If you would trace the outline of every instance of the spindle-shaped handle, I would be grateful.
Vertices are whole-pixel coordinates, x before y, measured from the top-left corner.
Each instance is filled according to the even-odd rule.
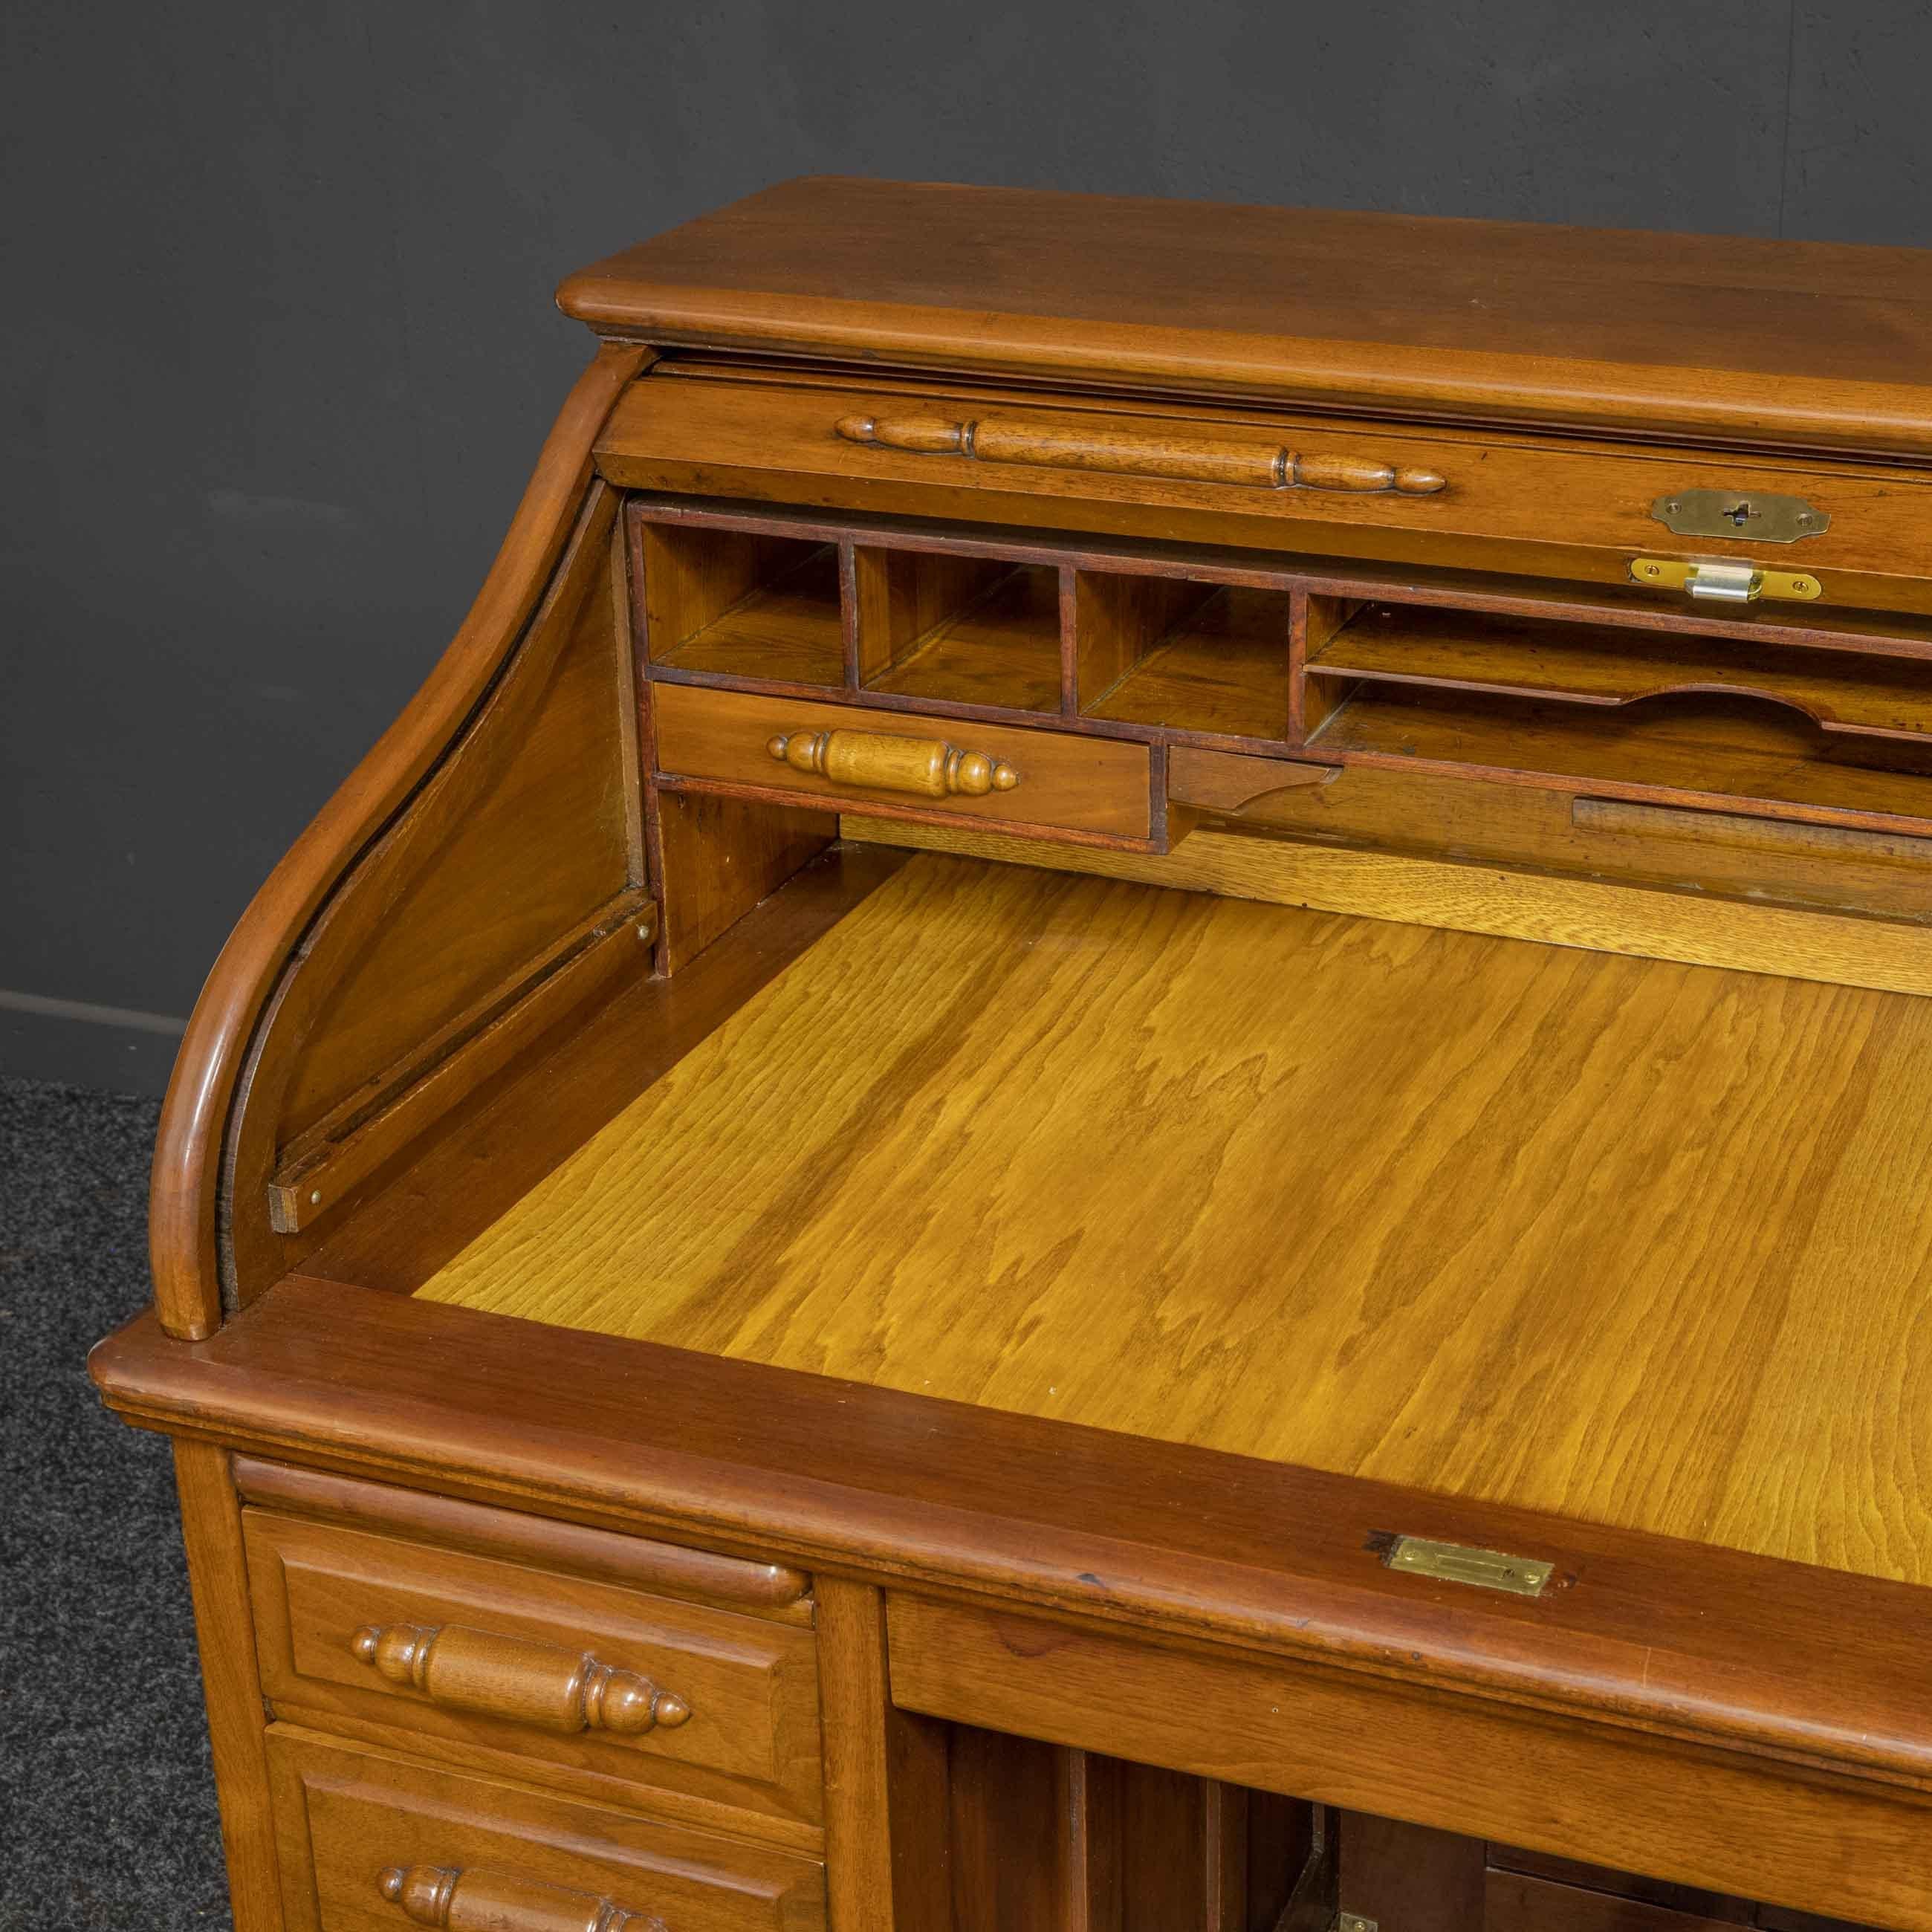
[[[1300,488],[1350,494],[1434,494],[1448,488],[1446,478],[1432,470],[1349,455],[1305,454],[1286,447],[1206,437],[1185,437],[1120,429],[1102,423],[1088,430],[1031,425],[1019,421],[909,413],[889,416],[853,414],[838,418],[835,434],[846,441],[913,453],[958,455],[988,463],[1070,469],[1271,489]]]
[[[608,1898],[506,1874],[427,1865],[388,1868],[379,1873],[376,1882],[380,1894],[418,1925],[454,1932],[668,1932],[662,1919],[624,1909]]]
[[[771,757],[796,770],[824,776],[835,784],[941,799],[952,796],[980,797],[1016,789],[1021,781],[1014,767],[982,753],[959,749],[943,741],[841,729],[776,735],[766,747]]]
[[[688,1702],[638,1673],[604,1665],[591,1654],[538,1641],[456,1626],[438,1627],[400,1624],[361,1628],[350,1641],[353,1654],[391,1682],[421,1690],[433,1702],[569,1733],[592,1728],[628,1736],[681,1726],[692,1715]]]

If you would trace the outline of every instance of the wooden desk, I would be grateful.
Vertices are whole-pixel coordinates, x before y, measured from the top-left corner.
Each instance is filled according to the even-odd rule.
[[[184,1046],[155,1166],[156,1310],[95,1352],[106,1399],[175,1438],[238,1928],[747,1932],[1312,1932],[1814,1928],[1820,1918],[1932,1932],[1931,1194],[1922,1148],[1932,1100],[1932,422],[1924,256],[844,182],[792,183],[572,278],[562,299],[602,334],[472,615],[427,686],[266,886],[216,967]]]

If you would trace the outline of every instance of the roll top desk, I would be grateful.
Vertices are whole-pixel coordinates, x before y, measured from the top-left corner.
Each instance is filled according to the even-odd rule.
[[[105,1400],[173,1438],[239,1932],[1518,1932],[1932,1923],[1932,255],[815,179],[776,187],[571,278],[559,299],[597,336],[472,611],[424,687],[261,890],[208,981],[165,1106],[153,1184],[154,1310],[95,1352]]]

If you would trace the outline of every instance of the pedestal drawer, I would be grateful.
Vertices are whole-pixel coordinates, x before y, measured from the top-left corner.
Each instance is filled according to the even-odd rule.
[[[994,821],[1007,830],[1041,829],[1088,835],[1107,842],[1148,840],[1152,830],[1151,758],[1147,746],[1043,730],[1030,730],[661,682],[653,687],[657,766],[665,783],[824,804],[826,808],[894,817]]]
[[[818,1862],[686,1827],[667,1826],[380,1751],[346,1749],[280,1724],[267,1736],[286,1922],[291,1932],[406,1932],[413,1926],[448,1928],[447,1932],[815,1932],[824,1922],[823,1868]]]
[[[244,1527],[264,1690],[277,1714],[380,1723],[454,1744],[510,1751],[610,1782],[612,1796],[638,1802],[638,1786],[656,1786],[816,1823],[820,1812],[815,1652],[809,1630],[472,1553],[250,1508]]]

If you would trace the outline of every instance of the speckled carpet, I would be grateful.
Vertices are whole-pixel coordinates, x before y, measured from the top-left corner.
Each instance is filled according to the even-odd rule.
[[[129,1429],[100,1409],[84,1370],[92,1342],[142,1307],[148,1292],[144,1240],[145,1191],[158,1102],[0,1077],[0,1932],[174,1932],[227,1927],[229,1915],[170,1456],[161,1438]]]

